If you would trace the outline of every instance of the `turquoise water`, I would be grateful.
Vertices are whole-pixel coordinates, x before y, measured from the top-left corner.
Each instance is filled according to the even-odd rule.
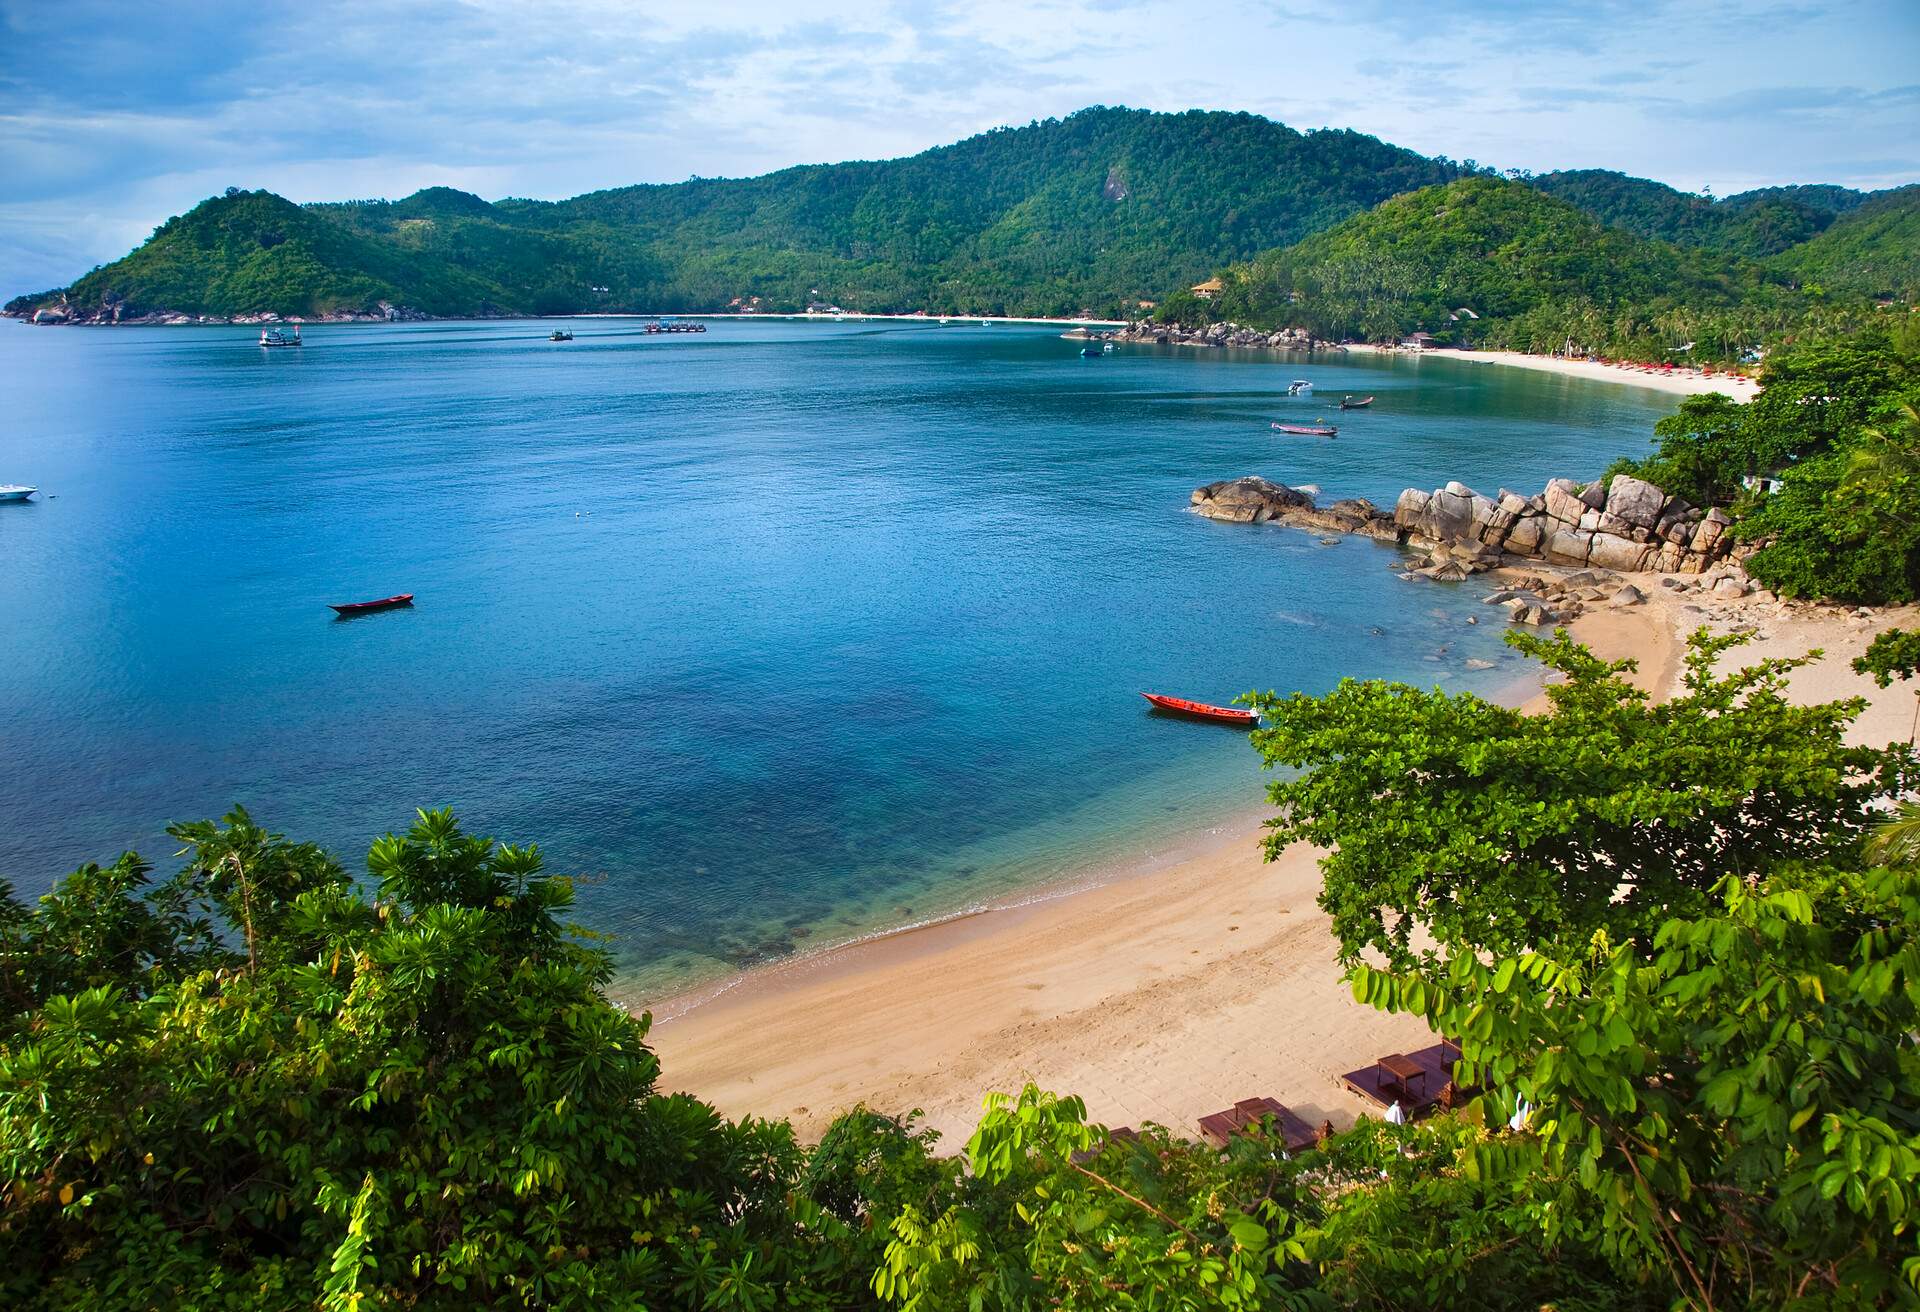
[[[0,875],[33,893],[76,864],[134,847],[169,867],[164,822],[213,815],[239,800],[274,828],[329,844],[358,870],[368,842],[424,806],[452,805],[474,830],[544,845],[550,868],[589,875],[580,909],[641,981],[686,980],[1135,860],[1158,844],[1258,806],[1260,776],[1243,734],[1149,715],[1142,688],[1222,701],[1250,688],[1325,690],[1346,673],[1493,690],[1521,674],[1495,623],[1467,626],[1479,589],[1399,581],[1390,547],[1201,520],[1183,509],[1195,484],[1248,472],[1379,499],[1456,477],[1486,489],[1591,473],[1643,442],[1665,404],[1651,393],[1445,360],[1295,360],[1136,347],[1088,361],[1051,329],[723,322],[703,336],[651,337],[619,320],[579,322],[574,343],[551,345],[536,322],[313,328],[300,351],[261,352],[247,329],[0,329],[9,419],[0,438],[0,480],[36,483],[52,498],[0,509]],[[1272,417],[1327,417],[1342,390],[1379,396],[1333,443],[1271,434]],[[417,592],[415,609],[335,622],[325,602]],[[1286,398],[1293,376],[1314,378],[1324,401]]]

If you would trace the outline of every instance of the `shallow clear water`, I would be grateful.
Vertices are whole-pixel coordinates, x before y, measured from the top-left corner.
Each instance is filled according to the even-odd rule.
[[[168,867],[164,822],[217,814],[238,800],[271,826],[333,846],[357,870],[371,837],[409,823],[413,806],[451,805],[474,830],[543,845],[551,869],[590,874],[581,909],[642,981],[685,979],[1128,861],[1179,833],[1258,807],[1261,777],[1243,734],[1149,715],[1142,688],[1222,701],[1251,688],[1325,690],[1346,674],[1495,690],[1522,673],[1495,623],[1466,626],[1480,589],[1399,581],[1389,547],[1206,521],[1184,512],[1194,485],[1247,472],[1377,500],[1448,479],[1537,490],[1550,475],[1589,475],[1644,441],[1665,403],[1652,393],[1446,360],[1311,360],[1132,347],[1089,361],[1052,329],[720,322],[705,336],[647,337],[626,321],[593,321],[562,346],[535,322],[314,328],[300,351],[261,352],[248,329],[0,329],[8,421],[0,437],[0,480],[37,483],[51,498],[0,512],[0,874],[32,893],[75,864],[135,847]],[[1272,434],[1270,419],[1331,417],[1342,390],[1380,397],[1332,442]],[[415,609],[336,622],[325,602],[417,592]],[[1322,400],[1287,398],[1293,376],[1314,378]]]

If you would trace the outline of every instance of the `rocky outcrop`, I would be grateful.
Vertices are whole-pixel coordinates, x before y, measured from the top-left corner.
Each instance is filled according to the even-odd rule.
[[[1257,477],[1246,477],[1209,484],[1192,492],[1189,503],[1194,512],[1209,518],[1238,523],[1277,523],[1314,531],[1346,533],[1397,541],[1401,537],[1390,516],[1365,499],[1345,499],[1320,507],[1311,493]]]
[[[1408,540],[1442,544],[1475,543],[1512,556],[1576,568],[1591,567],[1625,574],[1650,570],[1699,575],[1724,559],[1741,557],[1727,530],[1732,520],[1718,508],[1702,512],[1645,480],[1619,474],[1610,480],[1581,485],[1566,479],[1553,479],[1539,495],[1525,496],[1503,489],[1490,499],[1455,481],[1429,492],[1408,488],[1397,501],[1393,520]]]
[[[83,305],[70,301],[63,293],[57,301],[29,309],[11,302],[6,313],[42,325],[185,325],[394,322],[423,321],[434,317],[407,306],[397,306],[383,299],[372,309],[342,309],[316,315],[282,315],[269,311],[214,315],[159,309],[134,312],[116,293],[107,292],[97,304]],[[484,313],[476,317],[502,317]]]
[[[1062,335],[1070,338],[1161,345],[1181,345],[1279,350],[1308,350],[1332,345],[1313,338],[1303,329],[1287,329],[1271,332],[1249,328],[1230,322],[1217,322],[1196,329],[1139,320],[1117,329],[1073,329]]]

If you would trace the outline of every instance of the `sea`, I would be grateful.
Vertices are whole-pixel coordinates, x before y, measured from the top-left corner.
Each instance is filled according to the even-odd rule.
[[[555,344],[550,320],[312,326],[299,349],[263,350],[248,327],[43,328],[0,323],[0,481],[37,485],[35,501],[0,505],[0,876],[29,898],[78,865],[137,849],[164,876],[178,865],[164,826],[245,806],[267,827],[325,845],[358,874],[371,841],[440,806],[499,842],[539,845],[548,870],[579,877],[578,922],[602,934],[634,996],[713,985],[741,968],[1151,865],[1158,854],[1260,811],[1266,779],[1245,733],[1150,712],[1143,690],[1223,703],[1250,690],[1324,692],[1349,676],[1497,695],[1531,676],[1475,585],[1402,580],[1397,548],[1276,527],[1214,523],[1187,511],[1196,485],[1249,473],[1389,504],[1407,486],[1539,490],[1550,476],[1593,477],[1618,455],[1643,452],[1670,399],[1643,390],[1459,360],[1125,346],[1094,360],[1049,326],[713,320],[705,334],[647,334],[640,320],[586,319]],[[339,620],[328,605],[404,592],[412,607]],[[1335,440],[1274,433],[1272,421],[1338,423]],[[1341,394],[1376,397],[1371,409],[1339,413]]]

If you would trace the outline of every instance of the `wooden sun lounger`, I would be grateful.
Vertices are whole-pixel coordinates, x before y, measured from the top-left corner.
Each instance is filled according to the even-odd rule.
[[[1224,1149],[1232,1136],[1258,1125],[1263,1118],[1272,1117],[1277,1131],[1288,1151],[1300,1151],[1315,1145],[1318,1135],[1316,1129],[1285,1105],[1271,1098],[1263,1097],[1241,1100],[1230,1109],[1199,1118],[1199,1128],[1204,1139]]]

